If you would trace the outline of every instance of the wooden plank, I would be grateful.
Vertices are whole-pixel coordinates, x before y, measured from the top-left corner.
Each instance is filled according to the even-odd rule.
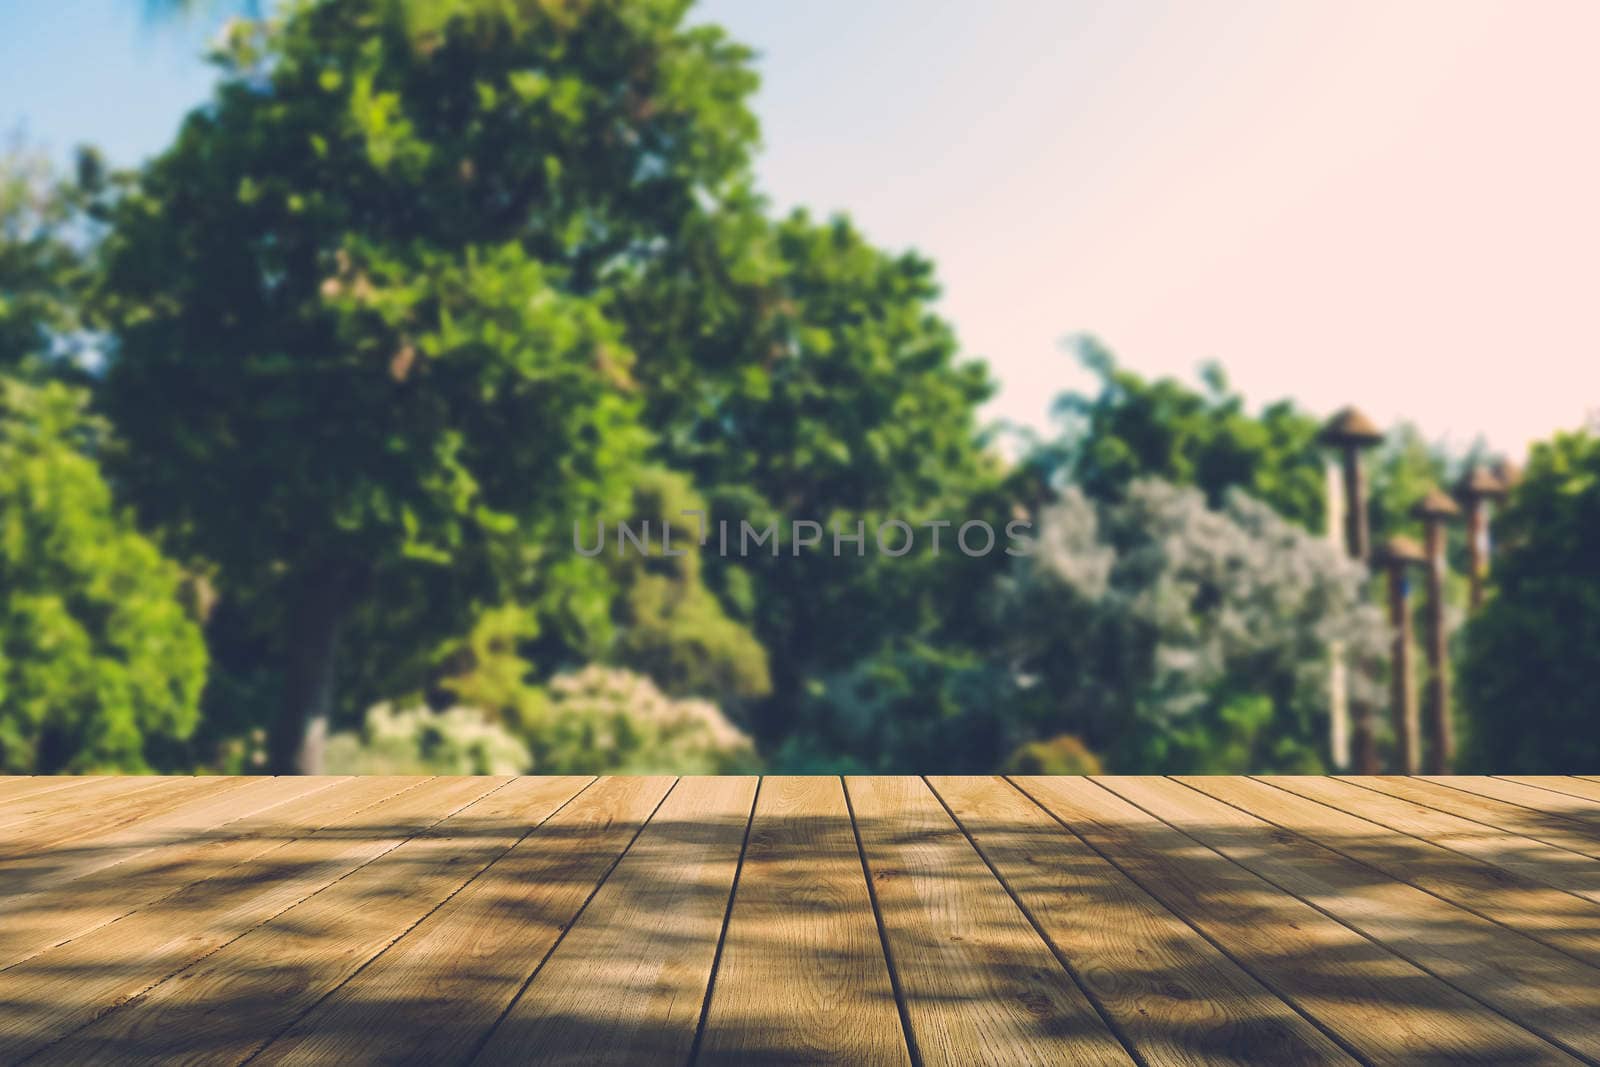
[[[336,783],[338,778],[289,777],[238,779],[233,788],[209,791],[165,811],[155,812],[138,821],[115,827],[88,840],[75,840],[55,847],[35,849],[23,856],[0,861],[0,914],[9,911],[11,898],[48,887],[58,892],[76,879],[174,843],[187,843],[205,831]]]
[[[420,783],[421,778],[352,778],[232,823],[219,830],[161,848],[115,866],[79,878],[57,891],[48,886],[4,900],[5,923],[0,923],[0,971],[56,945],[127,916],[205,880],[225,875],[230,869],[354,815]]]
[[[1494,780],[1513,782],[1578,798],[1590,802],[1584,805],[1574,806],[1565,802],[1560,810],[1580,812],[1587,817],[1594,815],[1600,808],[1600,783],[1584,778],[1568,775],[1527,775],[1513,776],[1495,776]],[[1548,801],[1541,804],[1529,804],[1544,810],[1553,810],[1544,806]]]
[[[1385,791],[1362,788],[1350,782],[1313,776],[1262,776],[1263,781],[1478,860],[1548,886],[1600,903],[1600,882],[1593,861],[1581,855],[1438,810]]]
[[[114,1058],[154,1062],[202,1060],[209,1063],[240,1063],[346,980],[507,851],[592,780],[585,778],[518,778],[462,809],[377,859],[252,930],[132,1002],[48,1049],[33,1063],[76,1064]],[[357,1032],[362,1047],[349,1060],[375,1060],[369,1042],[382,1040]]]
[[[1589,857],[1600,858],[1600,838],[1587,833],[1567,819],[1494,798],[1459,787],[1412,777],[1378,776],[1351,780],[1360,785],[1509,833],[1519,835]]]
[[[1600,799],[1600,785],[1565,776],[1460,776],[1428,777],[1427,781],[1534,810],[1545,815],[1559,815],[1573,824],[1562,828],[1587,831],[1591,840],[1600,839]]]
[[[475,1052],[674,784],[671,777],[601,779],[515,847],[262,1051],[256,1063],[376,1062],[434,1064],[463,1062]]]
[[[1322,1024],[1355,1054],[1372,1064],[1503,1064],[1513,1062],[1571,1062],[1571,1058],[1531,1033],[1486,1010],[1449,986],[1305,903],[1177,831],[1091,781],[1071,778],[1014,778],[1020,787],[1156,898],[1196,928],[1270,989]]]
[[[1355,1062],[1348,1054],[1020,792],[1000,778],[934,777],[928,781],[1027,913],[1146,1064],[1273,1063],[1278,1065]]]
[[[748,1063],[906,1065],[911,1062],[841,783],[837,778],[768,777],[763,780],[709,1000],[698,1062],[739,1065]]]
[[[87,790],[74,790],[63,795],[69,802],[56,810],[12,828],[0,842],[0,872],[17,860],[30,861],[46,850],[60,850],[69,843],[73,850],[92,848],[107,839],[119,839],[141,831],[137,828],[155,820],[165,821],[173,812],[199,801],[253,786],[260,778],[209,776],[165,779],[150,788],[101,799],[89,808],[83,799]]]
[[[0,1063],[27,1057],[144,992],[354,870],[397,847],[416,834],[505,783],[507,779],[440,778],[427,781],[347,821],[274,850],[255,861],[181,891],[152,906],[0,972]]]
[[[1600,1059],[1600,971],[1405,883],[1374,877],[1372,869],[1175,781],[1162,778],[1112,778],[1095,779],[1107,788],[1228,858],[1386,947],[1484,1005],[1580,1058]]]
[[[91,777],[69,791],[42,791],[26,795],[0,809],[0,851],[11,853],[14,841],[22,841],[38,825],[89,819],[105,812],[110,806],[125,804],[137,795],[149,795],[176,782],[194,782],[200,779],[149,776]]]
[[[1600,966],[1600,905],[1349,813],[1253,779],[1218,775],[1179,778],[1183,783],[1360,862],[1398,881],[1406,882],[1594,966]]]
[[[1115,1035],[921,779],[909,777],[849,777],[845,785],[872,883],[893,969],[918,1053],[926,1064],[1108,1063],[1133,1062]]]
[[[678,1064],[686,1062],[693,1045],[757,789],[757,778],[684,778],[664,802],[583,913],[511,1007],[473,1064],[526,1063],[534,1049],[543,1065]]]
[[[96,780],[89,776],[7,776],[0,779],[0,801],[9,805],[20,800],[78,786]]]

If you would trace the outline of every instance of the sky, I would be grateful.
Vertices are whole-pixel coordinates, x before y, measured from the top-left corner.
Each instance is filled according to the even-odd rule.
[[[775,207],[848,213],[877,244],[931,256],[945,288],[940,304],[970,355],[988,360],[1001,387],[986,415],[1046,431],[1053,397],[1089,384],[1063,342],[1088,332],[1139,373],[1187,377],[1214,358],[1253,405],[1288,396],[1319,413],[1353,402],[1384,425],[1409,418],[1430,438],[1463,448],[1479,437],[1512,456],[1558,429],[1578,427],[1600,410],[1600,70],[1600,3],[1583,0],[1487,3],[1482,0],[1232,0],[1202,4],[1183,0],[995,0],[704,0],[692,18],[717,22],[758,51],[763,85],[754,103],[764,126],[759,176]],[[0,125],[62,156],[77,142],[97,143],[119,164],[158,151],[210,84],[200,53],[207,27],[149,24],[139,0],[0,0]]]

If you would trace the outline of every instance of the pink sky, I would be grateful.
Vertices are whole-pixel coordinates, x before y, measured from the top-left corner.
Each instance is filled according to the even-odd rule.
[[[1064,335],[1089,330],[1141,372],[1191,375],[1198,362],[1215,356],[1254,403],[1288,395],[1321,412],[1353,400],[1382,423],[1410,417],[1429,437],[1466,445],[1476,434],[1513,453],[1600,407],[1600,2],[1369,2],[868,3],[863,0],[714,0],[699,9],[763,51],[764,181],[778,203],[850,211],[876,241],[933,255],[946,286],[944,305],[970,351],[988,358],[1005,388],[990,413],[1043,427],[1050,398],[1083,380],[1058,348]]]

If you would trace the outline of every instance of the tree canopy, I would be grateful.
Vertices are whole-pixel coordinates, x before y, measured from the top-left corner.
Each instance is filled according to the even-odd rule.
[[[1600,525],[1600,437],[1590,431],[1557,434],[1551,441],[1534,445],[1526,471],[1495,526],[1501,545],[1492,570],[1492,597],[1466,630],[1462,688],[1467,716],[1466,761],[1482,769],[1508,773],[1547,773],[1587,771],[1600,762],[1600,731],[1595,727],[1594,679],[1600,664],[1600,555],[1594,548]]]
[[[1199,488],[1213,505],[1220,504],[1229,490],[1238,487],[1309,529],[1321,530],[1325,503],[1325,461],[1316,440],[1321,422],[1286,400],[1274,403],[1252,416],[1218,364],[1208,364],[1202,371],[1202,389],[1197,390],[1169,377],[1151,381],[1119,365],[1109,351],[1091,338],[1078,340],[1079,358],[1098,380],[1098,391],[1090,395],[1068,392],[1057,401],[1056,410],[1067,426],[1061,438],[1038,449],[1032,461],[1054,482],[1076,484],[1092,498],[1115,500],[1139,477],[1152,477]]]
[[[648,441],[638,418],[633,351],[609,308],[612,290],[647,272],[655,249],[724,196],[737,196],[756,127],[741,99],[754,84],[744,52],[712,28],[682,28],[683,3],[648,0],[580,6],[357,2],[296,4],[272,23],[239,23],[219,57],[223,76],[212,105],[191,115],[174,144],[111,206],[103,303],[117,336],[100,397],[127,444],[115,467],[145,519],[171,529],[185,550],[218,563],[222,596],[248,600],[261,647],[285,665],[273,763],[313,762],[316,736],[334,707],[338,639],[359,640],[378,674],[415,662],[415,651],[467,628],[474,612],[516,591],[532,602],[543,624],[580,648],[608,604],[603,573],[570,554],[550,559],[574,521],[611,513]]]
[[[182,743],[196,727],[208,660],[201,632],[179,601],[184,574],[138,531],[119,507],[86,448],[104,429],[83,414],[84,395],[61,383],[32,386],[0,377],[0,769],[9,774],[104,770],[135,771],[184,763]]]

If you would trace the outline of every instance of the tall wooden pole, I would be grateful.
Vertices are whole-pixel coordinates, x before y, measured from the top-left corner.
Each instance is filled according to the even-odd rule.
[[[1354,442],[1346,444],[1344,451],[1344,466],[1346,497],[1346,519],[1348,530],[1348,547],[1352,557],[1364,563],[1371,562],[1371,552],[1366,491],[1359,446]],[[1373,702],[1364,696],[1354,705],[1354,751],[1357,774],[1374,775],[1379,772]],[[1370,659],[1365,659],[1356,666],[1369,680],[1375,672],[1375,666]]]
[[[1427,763],[1428,774],[1449,774],[1453,765],[1454,749],[1453,728],[1450,707],[1450,682],[1447,658],[1447,637],[1444,620],[1444,533],[1442,519],[1430,518],[1426,525],[1428,620],[1428,643],[1429,675],[1427,719],[1430,738]]]
[[[1470,608],[1474,613],[1481,607],[1488,560],[1488,500],[1481,496],[1474,495],[1469,498],[1467,514],[1469,584],[1470,588]]]
[[[1347,530],[1347,541],[1350,553],[1355,559],[1366,560],[1370,557],[1370,541],[1365,481],[1359,445],[1346,444],[1343,449],[1343,472],[1346,494],[1345,518]]]
[[[1467,520],[1468,562],[1471,610],[1475,613],[1482,605],[1490,555],[1489,528],[1491,501],[1501,497],[1508,491],[1505,482],[1486,468],[1479,466],[1470,471],[1460,487],[1460,493],[1466,503]]]
[[[1387,571],[1389,610],[1393,638],[1391,669],[1391,710],[1396,748],[1396,769],[1403,774],[1417,774],[1419,767],[1420,744],[1417,702],[1413,685],[1412,634],[1406,568],[1409,563],[1422,562],[1422,551],[1406,539],[1396,537],[1389,542],[1382,556]]]
[[[1348,771],[1350,767],[1350,715],[1345,647],[1343,641],[1335,640],[1329,645],[1329,743],[1330,761],[1335,771]],[[1344,502],[1339,467],[1330,462],[1326,469],[1327,536],[1334,545],[1341,547],[1345,537],[1343,516]]]
[[[1318,434],[1318,443],[1340,453],[1343,477],[1337,468],[1328,468],[1328,515],[1330,536],[1336,537],[1341,525],[1346,549],[1351,557],[1366,563],[1371,556],[1365,479],[1359,452],[1380,442],[1383,436],[1369,418],[1349,406],[1334,415]],[[1372,704],[1364,698],[1350,700],[1345,650],[1336,642],[1330,649],[1330,761],[1341,770],[1349,764],[1353,752],[1355,770],[1360,774],[1378,774]],[[1367,674],[1375,665],[1364,660],[1353,665],[1358,673]],[[1342,508],[1339,495],[1340,480],[1343,491]]]
[[[1427,590],[1427,623],[1426,644],[1429,668],[1425,707],[1425,719],[1428,747],[1424,763],[1429,774],[1450,774],[1454,755],[1453,725],[1450,706],[1450,680],[1444,611],[1445,545],[1445,523],[1459,516],[1460,510],[1452,498],[1433,487],[1411,511],[1424,522]]]

